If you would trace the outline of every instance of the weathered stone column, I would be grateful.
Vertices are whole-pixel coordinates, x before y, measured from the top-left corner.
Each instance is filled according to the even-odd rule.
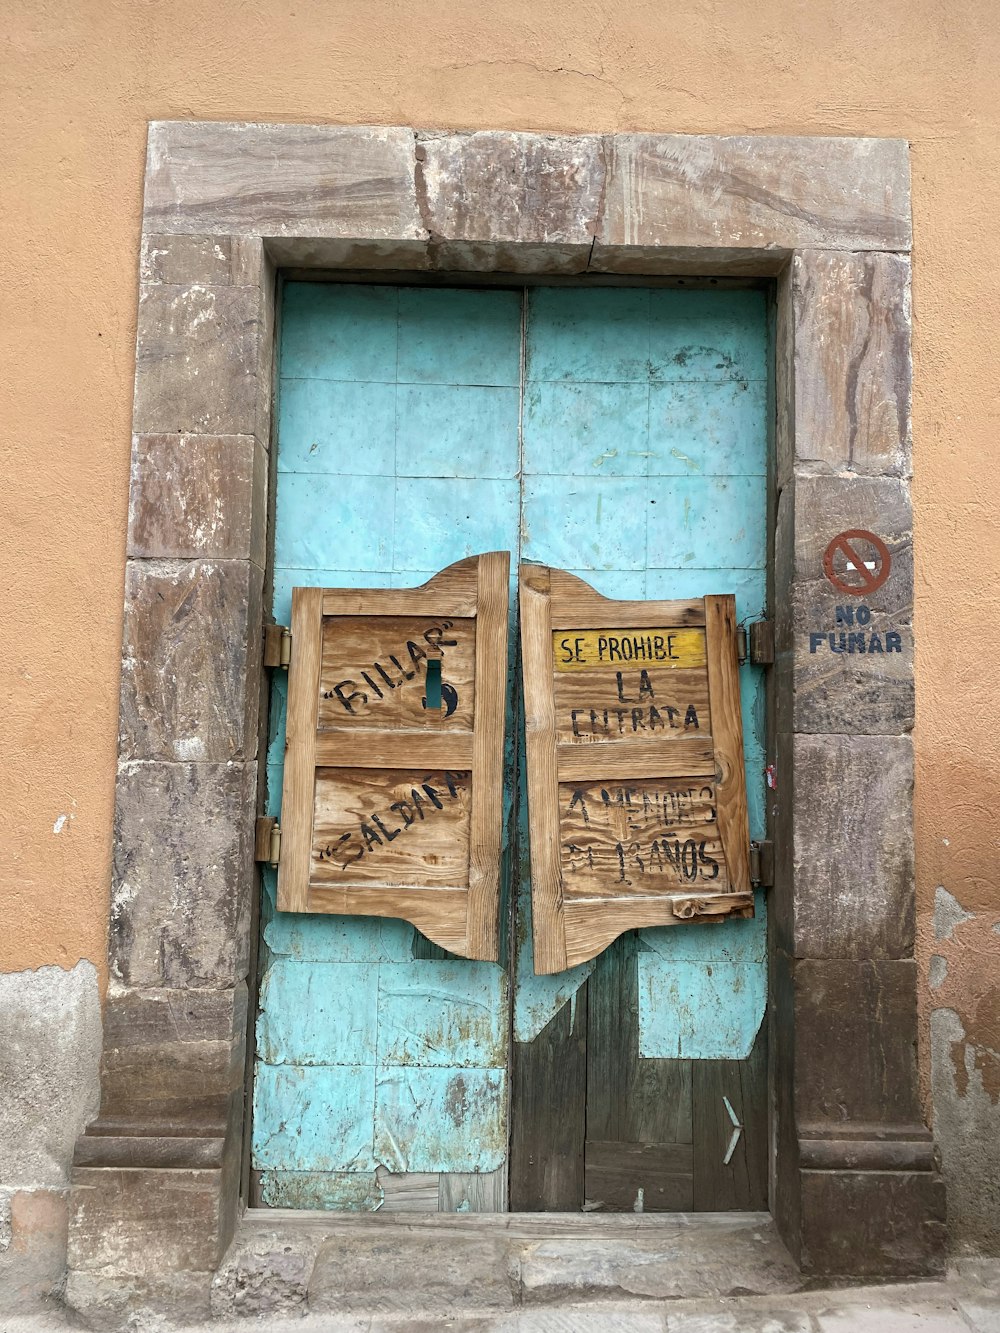
[[[69,1301],[114,1312],[155,1285],[176,1287],[174,1308],[205,1312],[210,1279],[232,1234],[239,1186],[252,896],[256,890],[252,851],[256,789],[271,367],[272,278],[259,239],[151,235],[144,238],[139,306],[110,942],[111,986],[105,1010],[100,1115],[77,1144],[72,1181]]]
[[[779,282],[777,322],[777,423],[775,573],[777,656],[774,687],[777,781],[774,799],[777,882],[772,898],[772,1027],[775,1068],[777,1155],[774,1209],[784,1236],[807,1272],[900,1274],[932,1271],[943,1263],[944,1195],[917,1095],[912,806],[913,772],[913,567],[910,495],[910,268],[906,254],[799,250]],[[892,569],[883,586],[863,597],[838,592],[823,574],[823,557],[830,540],[847,529],[866,529],[885,541]],[[848,651],[835,652],[861,606],[867,607]]]

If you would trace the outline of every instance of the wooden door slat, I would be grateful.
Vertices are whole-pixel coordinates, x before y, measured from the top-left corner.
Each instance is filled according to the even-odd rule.
[[[708,675],[714,746],[719,775],[717,786],[719,828],[733,892],[749,892],[751,888],[749,851],[748,812],[739,685],[739,665],[736,632],[735,598],[731,595],[705,597]]]
[[[630,740],[584,745],[562,743],[557,746],[557,763],[558,777],[561,782],[593,779],[666,778],[696,776],[715,777],[716,765],[711,738],[666,740]]]
[[[315,766],[316,702],[319,696],[322,665],[322,589],[295,588],[292,597],[292,623],[297,689],[289,694],[286,724],[286,752],[283,782],[282,809],[296,812],[292,818],[282,821],[282,844],[278,875],[278,902],[283,911],[306,911],[312,842]]]
[[[565,934],[561,923],[562,901],[562,877],[560,869],[555,709],[552,688],[550,604],[545,576],[540,570],[534,570],[531,581],[522,578],[519,589],[530,845],[531,853],[534,971],[539,974],[558,972],[567,968]]]
[[[478,571],[476,657],[475,723],[473,739],[473,786],[470,842],[468,928],[470,957],[496,959],[499,947],[499,924],[500,868],[502,837],[504,734],[507,695],[508,617],[510,558],[508,552],[495,552],[480,556]],[[496,670],[496,662],[503,662],[503,671]]]
[[[460,618],[471,618],[477,615],[476,581],[474,576],[454,580],[452,588],[443,594],[427,585],[412,590],[378,589],[365,590],[343,589],[324,591],[323,616],[444,616]]]
[[[318,767],[446,769],[460,771],[472,769],[474,748],[473,735],[468,733],[431,732],[417,733],[336,729],[318,729],[315,735],[315,763]]]

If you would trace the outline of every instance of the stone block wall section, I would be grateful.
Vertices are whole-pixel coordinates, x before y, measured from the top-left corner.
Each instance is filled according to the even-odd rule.
[[[930,1272],[941,1264],[943,1197],[916,1098],[912,845],[912,562],[909,496],[909,173],[907,144],[898,140],[624,135],[570,138],[514,133],[419,133],[407,128],[154,122],[149,133],[142,242],[111,939],[112,992],[106,1009],[101,1114],[77,1144],[70,1237],[69,1301],[89,1310],[123,1290],[202,1291],[223,1257],[237,1213],[251,927],[257,883],[252,860],[261,710],[260,641],[265,574],[276,269],[467,274],[763,276],[774,280],[777,355],[773,598],[779,661],[772,675],[772,754],[780,777],[771,812],[780,861],[772,915],[772,1050],[777,1158],[771,1205],[793,1254],[809,1272]],[[829,536],[850,526],[878,530],[893,553],[893,576],[872,600],[873,624],[901,631],[906,651],[879,660],[809,655],[809,632],[831,620],[835,598],[819,564]]]

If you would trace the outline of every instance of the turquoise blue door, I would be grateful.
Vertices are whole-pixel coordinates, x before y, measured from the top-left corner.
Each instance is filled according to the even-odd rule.
[[[287,624],[293,586],[407,587],[468,554],[494,549],[572,570],[609,597],[679,597],[735,591],[740,618],[759,618],[765,598],[767,348],[763,292],[557,288],[469,290],[289,283],[282,304],[273,613]],[[642,1209],[761,1207],[766,1201],[765,921],[762,901],[754,921],[632,932],[590,965],[555,977],[534,977],[530,953],[530,890],[512,634],[503,957],[497,965],[451,958],[401,921],[279,914],[272,876],[265,884],[252,1136],[254,1200],[270,1206],[373,1210]],[[742,669],[752,835],[763,836],[763,698],[757,671]],[[285,680],[273,684],[267,775],[269,812],[280,814]]]

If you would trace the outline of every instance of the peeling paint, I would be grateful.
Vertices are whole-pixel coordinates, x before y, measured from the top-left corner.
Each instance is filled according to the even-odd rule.
[[[974,919],[974,913],[966,912],[955,897],[941,885],[935,888],[934,933],[936,939],[942,940],[950,939],[956,928],[968,920]]]

